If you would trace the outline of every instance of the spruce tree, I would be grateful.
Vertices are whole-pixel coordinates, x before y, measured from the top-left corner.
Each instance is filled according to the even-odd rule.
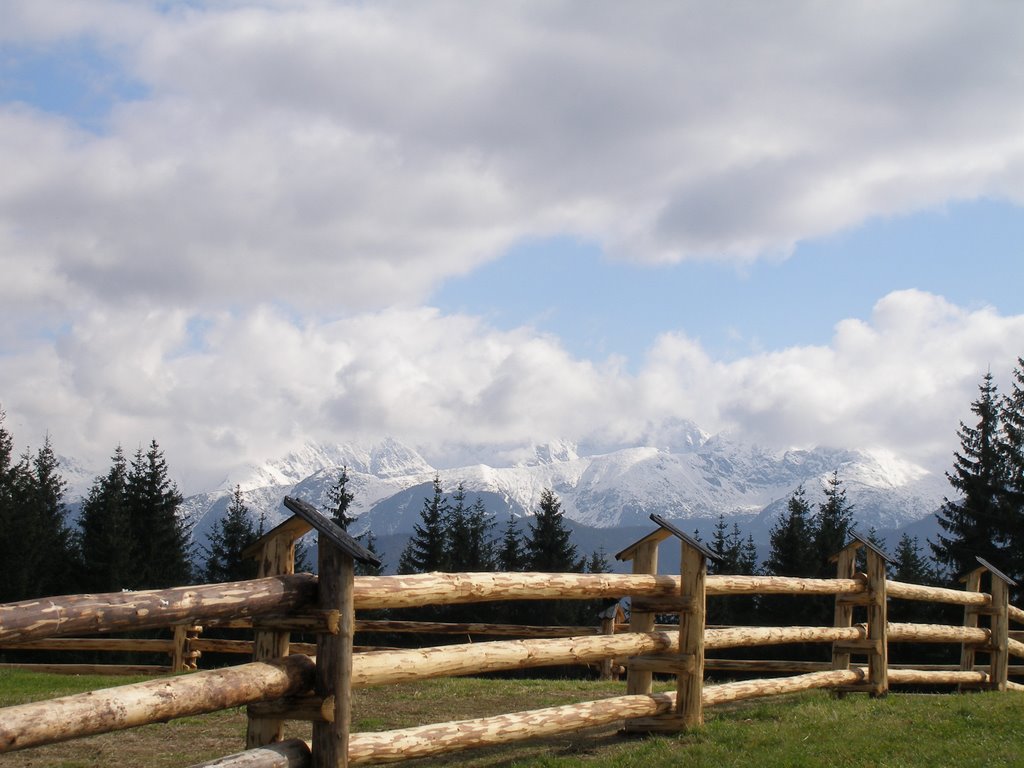
[[[560,502],[551,489],[544,489],[541,494],[539,509],[530,526],[530,532],[525,544],[526,570],[553,573],[582,572],[585,561],[578,556],[576,547],[571,541],[571,532],[565,525]],[[537,601],[530,611],[531,623],[550,625],[571,625],[580,621],[581,606],[571,601]]]
[[[66,523],[66,507],[64,503],[66,484],[59,472],[59,466],[48,434],[43,445],[31,460],[29,472],[25,476],[25,492],[21,502],[26,523],[25,555],[32,567],[26,574],[25,597],[59,594],[73,591],[75,569],[71,532]]]
[[[533,571],[558,573],[563,572],[580,572],[583,567],[583,560],[578,557],[576,548],[571,541],[571,531],[565,526],[560,501],[551,489],[543,489],[538,510],[530,527],[530,534],[526,542],[527,569]]]
[[[449,565],[452,572],[476,572],[493,570],[494,564],[490,531],[494,524],[488,515],[482,500],[478,497],[472,506],[467,506],[464,485],[460,483],[451,498],[453,502],[450,509],[447,530],[448,539]]]
[[[175,485],[169,478],[166,462],[156,440],[152,440],[145,455],[140,447],[132,461],[127,476],[127,497],[131,532],[138,558],[135,589],[158,588],[184,585],[191,581],[192,572],[189,554],[189,533],[177,513],[183,498]]]
[[[961,422],[958,433],[962,450],[954,453],[954,471],[945,473],[949,482],[959,495],[953,499],[946,498],[938,514],[938,521],[943,531],[930,545],[935,559],[947,569],[947,575],[952,579],[976,567],[975,556],[980,555],[999,567],[1006,567],[1001,549],[1007,542],[1006,528],[1003,524],[1005,477],[1001,444],[998,392],[991,373],[986,373],[979,388],[980,395],[970,406],[977,419],[975,426],[970,427]]]
[[[796,577],[810,577],[816,575],[818,570],[816,554],[814,547],[810,505],[806,498],[805,488],[801,483],[787,502],[787,510],[770,529],[770,546],[768,559],[764,562],[764,568],[767,573],[772,575]]]
[[[122,448],[118,445],[112,458],[112,465],[106,475],[96,478],[84,503],[79,520],[79,545],[81,553],[83,573],[83,586],[87,591],[96,592],[118,591],[137,583],[135,569],[137,561],[127,500],[127,463]]]
[[[16,575],[22,567],[22,555],[16,521],[16,509],[18,480],[18,464],[14,461],[13,444],[13,437],[5,425],[5,412],[0,408],[0,603],[15,601],[15,585],[18,580]]]
[[[504,572],[519,572],[525,570],[527,565],[523,536],[515,516],[510,514],[506,523],[498,548],[496,559],[498,570]]]
[[[819,504],[817,513],[813,519],[813,528],[817,565],[817,576],[824,578],[835,577],[835,570],[829,559],[847,545],[852,526],[852,515],[853,505],[847,501],[846,492],[838,475],[837,469],[827,481],[825,489],[825,500]]]
[[[414,534],[403,551],[399,563],[399,573],[406,574],[448,570],[449,564],[446,527],[449,507],[447,499],[443,496],[443,488],[438,474],[433,480],[433,495],[425,497],[423,508],[420,513],[421,523],[414,525]]]
[[[259,537],[239,486],[236,485],[225,513],[214,525],[208,536],[207,557],[204,569],[205,582],[212,583],[237,581],[255,578],[258,564],[253,558],[242,558],[242,551]]]
[[[771,529],[769,555],[763,565],[765,572],[771,575],[794,577],[815,577],[818,573],[818,561],[814,538],[811,507],[807,500],[805,488],[801,483],[787,502],[787,509]],[[784,596],[766,596],[759,602],[764,623],[775,625],[808,625],[816,623],[821,610],[812,601]]]
[[[1001,447],[1005,483],[1002,501],[1001,521],[1005,529],[1006,553],[1003,564],[1008,574],[1019,583],[1018,596],[1024,589],[1024,358],[1019,358],[1011,382],[1011,391],[1003,398],[1000,409],[1003,435]]]
[[[66,510],[63,499],[66,485],[58,470],[58,465],[49,436],[34,456],[26,450],[16,463],[13,459],[13,438],[3,425],[4,415],[0,410],[0,602],[8,602],[73,591],[74,554],[70,532],[66,524]]]
[[[348,515],[348,511],[355,497],[348,487],[350,481],[347,466],[343,466],[335,483],[329,488],[327,495],[329,506],[326,513],[338,526],[347,531],[354,518]]]

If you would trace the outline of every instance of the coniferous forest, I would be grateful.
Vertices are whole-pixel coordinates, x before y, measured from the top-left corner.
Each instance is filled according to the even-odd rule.
[[[54,594],[159,588],[199,581],[228,581],[253,577],[254,563],[241,559],[241,551],[264,532],[264,520],[255,520],[237,486],[223,515],[204,542],[193,542],[177,511],[183,499],[171,478],[162,450],[155,440],[128,457],[119,445],[113,452],[109,470],[95,479],[75,522],[69,522],[63,482],[50,436],[37,451],[14,452],[14,440],[0,410],[0,603]],[[958,575],[975,568],[977,554],[1024,584],[1024,358],[1018,358],[1007,393],[1000,395],[990,372],[982,377],[970,422],[958,425],[959,446],[947,475],[951,491],[938,514],[940,534],[927,543],[904,535],[890,553],[890,576],[899,581],[954,585]],[[461,483],[447,493],[437,475],[407,545],[396,562],[398,573],[480,571],[606,572],[609,568],[605,552],[578,552],[553,489],[545,489],[532,518],[496,520],[480,498],[471,499]],[[710,565],[710,572],[818,577],[834,575],[828,559],[850,539],[854,511],[837,471],[826,482],[821,502],[811,504],[805,487],[797,487],[771,531],[767,557],[759,563],[753,539],[721,517],[708,546],[718,559]],[[742,596],[721,600],[708,607],[711,623],[831,624],[831,603]],[[458,621],[515,621],[534,624],[593,624],[600,605],[573,606],[533,603],[481,609],[424,609],[410,612],[420,619]],[[352,523],[348,469],[343,467],[329,493],[325,513],[345,529]],[[896,620],[929,620],[895,604],[891,612]],[[373,532],[359,536],[364,546],[376,553]],[[298,570],[309,569],[308,558],[300,546]],[[872,541],[874,531],[861,532]]]

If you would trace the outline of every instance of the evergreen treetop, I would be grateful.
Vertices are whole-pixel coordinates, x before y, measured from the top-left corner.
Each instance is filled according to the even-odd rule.
[[[542,572],[580,572],[585,562],[578,557],[576,547],[571,541],[571,531],[565,526],[560,501],[551,489],[544,489],[541,494],[539,509],[530,526],[530,534],[526,542],[526,558],[528,570]]]
[[[944,533],[938,533],[936,541],[930,543],[934,556],[955,577],[976,567],[975,557],[979,555],[998,565],[1004,565],[1000,550],[1008,538],[1006,527],[1003,523],[1005,508],[1003,501],[1004,475],[1003,450],[1000,445],[1000,421],[998,392],[990,371],[983,378],[978,397],[970,406],[978,420],[972,428],[961,422],[958,431],[961,449],[954,453],[954,468],[946,475],[952,487],[959,493],[959,498],[946,498],[938,514],[938,521]]]
[[[208,583],[229,582],[255,578],[258,565],[253,558],[243,558],[242,552],[259,537],[239,486],[236,485],[225,513],[214,525],[208,536],[207,555],[204,570],[205,579]]]

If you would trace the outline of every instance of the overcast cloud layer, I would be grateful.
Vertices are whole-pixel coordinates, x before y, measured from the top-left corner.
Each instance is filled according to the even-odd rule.
[[[19,439],[37,441],[49,429],[60,451],[102,464],[114,445],[158,438],[188,485],[214,482],[239,463],[276,454],[302,440],[390,434],[443,454],[442,445],[549,439],[633,441],[675,418],[691,418],[708,430],[731,428],[771,444],[882,447],[940,468],[953,446],[953,432],[987,367],[1003,379],[1021,350],[1024,320],[909,290],[880,297],[871,320],[842,322],[827,347],[778,349],[727,363],[715,361],[680,328],[653,339],[641,371],[627,373],[616,360],[574,360],[555,339],[525,328],[499,332],[475,317],[447,316],[423,306],[432,290],[530,238],[568,234],[598,243],[611,258],[647,264],[712,258],[740,262],[784,258],[798,242],[890,216],[983,196],[1024,204],[1024,4],[921,1],[880,5],[664,3],[212,3],[158,10],[141,3],[16,1],[3,4],[0,43],[40,51],[87,43],[142,95],[116,103],[99,132],[25,103],[0,103],[0,400]]]

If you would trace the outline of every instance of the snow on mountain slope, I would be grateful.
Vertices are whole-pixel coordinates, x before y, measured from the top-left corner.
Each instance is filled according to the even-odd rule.
[[[371,445],[313,445],[252,470],[241,485],[254,515],[265,514],[269,526],[286,516],[281,501],[285,495],[297,495],[322,508],[327,507],[327,493],[343,464],[348,466],[354,501],[350,513],[366,519],[353,525],[355,534],[372,524],[376,533],[398,533],[411,528],[436,472],[449,495],[462,482],[471,504],[477,494],[485,495],[496,514],[533,514],[545,487],[555,490],[567,518],[587,526],[602,528],[649,524],[650,513],[705,526],[720,515],[748,525],[763,536],[785,508],[785,501],[801,483],[806,487],[811,504],[820,500],[823,486],[834,471],[838,471],[860,528],[892,529],[934,513],[947,490],[945,480],[886,452],[827,449],[775,451],[752,445],[730,435],[704,436],[693,428],[686,430],[681,451],[652,447],[632,447],[586,456],[572,443],[557,442],[504,452],[517,460],[501,468],[482,464],[436,470],[414,450],[390,438]],[[186,507],[199,535],[208,529],[223,510],[227,488],[186,500]]]

